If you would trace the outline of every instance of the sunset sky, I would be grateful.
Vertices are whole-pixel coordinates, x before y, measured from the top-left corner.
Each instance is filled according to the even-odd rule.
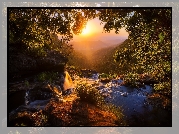
[[[120,37],[125,38],[129,37],[128,36],[128,33],[126,32],[124,28],[120,30],[119,34],[116,34],[114,30],[109,33],[105,33],[103,30],[104,23],[100,25],[100,22],[98,18],[95,18],[95,19],[88,21],[87,26],[86,24],[86,28],[81,35],[74,35],[73,41],[88,40],[94,41],[101,40],[108,40],[119,39]]]

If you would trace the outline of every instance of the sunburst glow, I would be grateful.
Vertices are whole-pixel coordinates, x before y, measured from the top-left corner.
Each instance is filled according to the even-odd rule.
[[[85,35],[90,34],[90,30],[89,26],[87,26],[83,29],[82,34]]]
[[[103,30],[103,28],[104,24],[100,24],[100,20],[96,18],[95,19],[89,20],[86,25],[82,30],[81,34],[77,35],[76,36],[75,34],[73,39],[78,42],[80,40],[106,40],[108,37],[109,41],[111,37],[111,39],[115,38],[119,38],[119,36],[126,36],[127,38],[128,34],[123,27],[123,29],[120,29],[120,33],[118,34],[117,35],[113,29],[110,33],[105,33]]]

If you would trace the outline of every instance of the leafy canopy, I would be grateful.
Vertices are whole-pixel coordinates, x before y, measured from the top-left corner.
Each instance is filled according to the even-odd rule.
[[[88,21],[94,18],[98,18],[104,25],[104,31],[109,32],[114,29],[117,35],[120,31],[120,29],[124,27],[129,34],[128,41],[127,45],[126,45],[117,51],[114,56],[115,61],[119,63],[119,68],[127,68],[126,72],[133,72],[142,73],[146,72],[151,74],[155,76],[155,79],[159,81],[168,80],[171,78],[171,28],[171,12],[172,12],[171,8],[150,8],[152,9],[144,8],[135,8],[127,9],[119,8],[109,9],[111,8],[104,9],[100,8],[92,9],[82,8],[64,9],[44,8],[40,9],[30,8],[25,9],[25,8],[19,9],[21,8],[9,8],[9,43],[22,42],[30,48],[37,47],[53,46],[52,38],[51,34],[61,35],[61,44],[68,43],[73,38],[73,34],[80,34]]]
[[[9,29],[10,43],[13,42],[22,42],[26,44],[30,47],[34,47],[32,46],[37,45],[44,46],[45,44],[49,44],[48,45],[53,42],[51,42],[50,34],[52,33],[56,34],[63,35],[62,39],[65,43],[66,42],[70,41],[73,37],[73,33],[76,34],[80,34],[85,26],[88,20],[94,17],[95,10],[79,9],[26,9],[19,9],[10,8],[9,11]]]

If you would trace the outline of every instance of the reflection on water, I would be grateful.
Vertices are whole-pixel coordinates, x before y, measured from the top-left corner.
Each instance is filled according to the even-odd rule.
[[[29,90],[27,90],[25,94],[25,105],[28,105],[30,101],[29,94]]]
[[[92,77],[84,78],[80,78],[78,75],[75,80],[76,81],[72,81],[70,76],[67,71],[66,73],[66,77],[64,79],[64,88],[66,89],[70,88],[74,88],[75,84],[73,83],[86,83],[95,86],[103,96],[104,96],[107,103],[111,103],[117,106],[121,107],[123,113],[130,126],[171,126],[171,112],[156,106],[155,103],[151,104],[148,98],[148,97],[153,91],[152,87],[148,85],[144,85],[143,87],[139,88],[133,88],[126,86],[120,84],[124,81],[119,79],[115,79],[110,81],[106,83],[102,82],[98,79],[99,74],[97,73],[92,75]],[[16,108],[21,105],[31,106],[35,106],[40,104],[40,106],[44,106],[49,102],[47,101],[51,96],[47,89],[37,92],[36,88],[33,92],[33,90],[21,91],[14,94],[10,97],[9,96],[10,102],[10,111]],[[33,99],[34,95],[35,92],[36,96],[37,94],[36,99]],[[40,100],[39,95],[42,99],[42,101],[38,101]]]
[[[152,87],[148,85],[144,85],[143,87],[139,88],[132,88],[128,86],[122,86],[121,83],[124,82],[120,79],[114,79],[107,83],[103,83],[99,81],[95,78],[98,76],[97,73],[95,77],[95,73],[92,78],[87,78],[86,77],[85,82],[89,84],[95,85],[96,87],[99,91],[105,98],[106,102],[111,103],[117,106],[121,107],[122,110],[126,120],[127,120],[129,125],[132,126],[171,126],[172,117],[171,115],[171,111],[157,106],[156,102],[152,103],[149,103],[152,101],[149,101],[148,96],[152,94],[153,93],[153,89]]]

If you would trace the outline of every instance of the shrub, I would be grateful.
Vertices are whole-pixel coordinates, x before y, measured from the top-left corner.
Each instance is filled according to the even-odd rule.
[[[24,84],[25,84],[26,87],[29,87],[30,83],[29,85],[29,81],[25,80]]]
[[[86,102],[97,106],[102,110],[107,111],[112,113],[117,117],[116,124],[120,126],[126,125],[123,119],[123,115],[121,110],[120,107],[116,107],[114,104],[106,103],[105,104],[105,100],[104,98],[95,87],[93,87],[90,85],[84,84],[85,83],[81,84],[78,84],[76,90],[77,93],[80,98],[81,101],[85,101]]]
[[[126,124],[126,123],[123,119],[124,116],[120,107],[118,107],[113,104],[106,103],[102,105],[101,108],[103,110],[108,111],[112,113],[117,117],[116,124],[120,126],[125,126]]]
[[[48,81],[51,83],[58,78],[58,72],[54,73],[56,72],[44,72],[40,73],[37,77],[37,80],[41,82]]]
[[[101,73],[99,77],[102,78],[108,78],[110,76],[108,74],[104,73],[102,73],[102,75]]]
[[[170,90],[171,86],[171,81],[166,81],[168,82],[161,82],[157,84],[154,84],[154,90],[158,91],[159,90]]]
[[[78,95],[79,96],[81,101],[84,101],[89,103],[92,104],[99,106],[103,104],[104,102],[104,98],[95,87],[90,86],[92,85],[82,84],[78,84],[76,88],[76,91]]]
[[[139,79],[138,74],[132,73],[128,73],[128,74],[124,76],[124,80],[125,84],[129,85],[133,87],[136,87],[137,86],[136,83]]]

